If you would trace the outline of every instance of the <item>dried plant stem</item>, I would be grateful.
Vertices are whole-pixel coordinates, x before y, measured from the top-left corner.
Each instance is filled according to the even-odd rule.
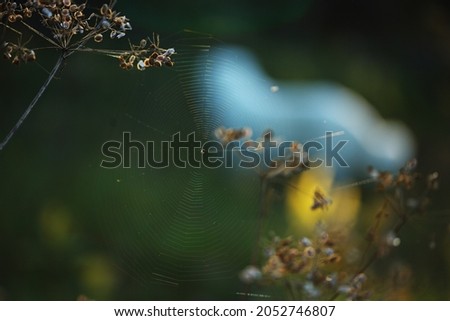
[[[11,139],[27,117],[48,87],[49,85],[61,68],[66,57],[65,53],[61,53],[55,65],[44,83],[25,111],[19,119],[15,125],[4,139],[0,145],[0,151],[4,150],[3,149]]]
[[[267,218],[268,203],[267,199],[268,195],[267,196],[268,191],[267,184],[268,184],[267,179],[264,175],[261,178],[260,197],[259,202],[260,202],[259,206],[258,225],[257,234],[252,256],[251,264],[256,265],[259,255],[259,250],[260,244],[264,229],[265,222]]]

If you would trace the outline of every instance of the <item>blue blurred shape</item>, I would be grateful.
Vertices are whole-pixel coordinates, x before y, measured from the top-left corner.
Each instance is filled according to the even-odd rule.
[[[226,127],[252,127],[254,140],[266,129],[272,129],[278,139],[303,141],[316,140],[326,143],[323,137],[328,130],[342,134],[333,138],[334,144],[339,140],[349,140],[340,153],[348,164],[348,169],[333,165],[339,177],[353,177],[361,174],[371,165],[384,170],[397,170],[414,154],[415,144],[411,133],[405,125],[400,122],[383,119],[365,99],[353,91],[340,85],[328,81],[308,82],[283,82],[272,79],[266,75],[252,54],[242,48],[228,47],[215,50],[210,57],[209,77],[205,77],[205,85],[213,91],[212,97],[216,122]]]

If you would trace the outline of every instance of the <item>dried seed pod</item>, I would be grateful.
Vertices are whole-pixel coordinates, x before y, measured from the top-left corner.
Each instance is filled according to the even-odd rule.
[[[97,33],[94,37],[94,41],[98,43],[102,42],[103,38],[103,36],[100,32],[98,35]]]
[[[8,16],[8,22],[11,23],[15,23],[16,21],[16,15],[14,14],[12,14]]]
[[[311,258],[315,256],[316,252],[316,251],[313,247],[309,246],[304,249],[303,254],[306,257]]]
[[[64,6],[69,7],[71,6],[71,0],[63,0],[62,2]]]
[[[427,177],[427,183],[428,189],[433,190],[437,190],[439,186],[439,176],[438,172],[435,172],[431,174]]]
[[[25,60],[30,61],[35,61],[36,59],[36,55],[34,51],[32,50],[31,49],[27,55],[27,59]]]
[[[8,43],[4,43],[4,45],[3,45],[5,48],[5,53],[7,53],[11,54],[13,50],[13,46]]]
[[[120,62],[120,68],[125,69],[127,69],[127,64],[124,62]]]
[[[5,52],[3,56],[4,56],[5,59],[11,60],[12,58],[12,57],[11,53]]]
[[[27,18],[31,18],[32,16],[32,11],[28,8],[24,8],[23,11],[24,16]],[[1,16],[0,18],[1,20]]]
[[[84,17],[84,13],[80,10],[79,11],[75,11],[74,16],[76,19],[80,19],[80,18]]]
[[[61,27],[64,29],[69,29],[71,25],[71,22],[69,21],[65,21],[61,23]]]
[[[12,64],[18,65],[20,64],[20,60],[19,56],[16,55],[16,57],[15,55],[12,61]]]
[[[336,254],[333,254],[331,255],[325,259],[325,262],[328,263],[339,263],[341,261],[341,257],[340,256]]]

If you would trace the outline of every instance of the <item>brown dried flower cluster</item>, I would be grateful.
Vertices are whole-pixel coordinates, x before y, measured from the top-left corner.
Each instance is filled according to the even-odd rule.
[[[154,35],[152,41],[146,39],[142,39],[139,45],[130,45],[131,51],[122,53],[118,57],[120,63],[120,67],[126,70],[129,70],[135,67],[140,71],[153,67],[159,67],[166,66],[171,67],[175,64],[170,57],[176,52],[173,48],[165,49],[159,47],[159,35]]]
[[[28,0],[23,3],[7,0],[0,3],[0,23],[22,36],[13,26],[19,23],[50,43],[51,47],[60,48],[66,56],[75,51],[88,51],[102,53],[117,58],[122,68],[128,70],[134,67],[141,71],[153,66],[173,66],[172,56],[175,52],[174,48],[166,49],[159,48],[159,39],[147,46],[147,40],[142,40],[139,46],[131,46],[130,50],[117,51],[113,50],[96,50],[84,47],[91,38],[98,43],[103,41],[105,33],[112,39],[119,39],[125,36],[132,28],[129,19],[115,10],[110,4],[103,4],[98,10],[90,11],[85,3],[77,5],[73,0],[58,0],[50,1]],[[5,48],[4,57],[14,64],[36,60],[36,51],[18,43],[6,42],[3,47]],[[36,14],[41,25],[36,27],[26,22]]]
[[[369,299],[373,294],[373,288],[368,282],[368,271],[371,265],[380,258],[386,256],[395,248],[401,245],[400,232],[412,216],[424,213],[430,202],[430,193],[438,188],[438,173],[433,173],[424,177],[416,172],[417,162],[415,158],[404,165],[397,173],[383,172],[370,168],[370,174],[377,184],[376,190],[381,191],[383,196],[381,207],[376,213],[366,235],[366,245],[354,243],[354,238],[363,239],[364,233],[350,237],[340,233],[330,232],[333,226],[326,226],[318,219],[315,235],[311,240],[307,237],[299,238],[289,237],[285,238],[273,237],[269,243],[264,247],[265,259],[260,266],[254,265],[249,266],[242,271],[240,275],[242,282],[249,283],[272,284],[276,283],[287,287],[293,299],[338,299],[362,300]],[[331,201],[317,188],[312,197],[313,201],[312,209],[325,209]],[[371,276],[372,283],[376,283],[376,276]]]
[[[348,299],[355,300],[367,299],[369,292],[364,288],[368,277],[363,273],[359,273],[348,282],[348,275],[343,268],[341,255],[338,245],[341,240],[338,236],[332,237],[327,233],[323,226],[319,224],[317,228],[315,239],[289,237],[281,239],[275,236],[265,250],[266,260],[261,269],[251,266],[243,270],[240,275],[241,279],[246,283],[257,282],[270,283],[283,281],[290,287],[294,299],[312,299],[323,298],[337,291]]]
[[[176,53],[174,48],[164,49],[159,47],[159,36],[153,37],[153,41],[142,40],[138,46],[130,45],[128,50],[117,50],[95,49],[87,47],[88,42],[92,40],[96,43],[102,42],[106,33],[112,39],[119,39],[124,37],[132,28],[130,21],[127,17],[114,9],[115,0],[105,3],[98,9],[93,9],[85,2],[78,4],[71,0],[30,0],[22,1],[0,0],[0,25],[17,35],[17,41],[9,40],[3,43],[0,47],[5,58],[15,65],[35,61],[37,57],[37,51],[44,49],[55,49],[59,52],[59,56],[47,79],[15,125],[0,143],[0,152],[6,146],[27,117],[58,72],[60,72],[67,58],[75,52],[90,52],[102,54],[118,59],[120,67],[126,70],[135,68],[141,72],[149,67],[174,66],[171,56]],[[28,46],[33,36],[37,36],[47,42],[48,46],[40,48],[32,48]],[[28,41],[22,43],[23,34],[21,30],[32,34]]]
[[[281,239],[275,237],[272,242],[265,251],[270,254],[264,267],[262,268],[263,274],[275,279],[287,276],[289,274],[295,274],[299,273],[308,274],[316,284],[326,280],[326,274],[320,271],[324,266],[330,264],[335,264],[341,262],[341,256],[335,252],[335,243],[325,231],[322,231],[314,241],[304,237],[298,240],[292,237]]]

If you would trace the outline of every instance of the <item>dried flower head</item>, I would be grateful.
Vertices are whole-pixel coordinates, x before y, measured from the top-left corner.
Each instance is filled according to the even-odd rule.
[[[249,137],[253,134],[251,128],[243,127],[245,128],[226,128],[222,126],[218,128],[217,128],[214,133],[217,139],[219,139],[222,143],[226,144],[232,141],[234,141]]]
[[[173,66],[172,55],[176,54],[174,48],[164,49],[159,47],[159,37],[154,35],[151,44],[147,47],[147,40],[141,41],[137,47],[130,44],[130,50],[115,50],[95,49],[87,47],[89,42],[99,43],[103,41],[105,32],[112,39],[122,39],[132,28],[129,19],[114,9],[115,0],[104,4],[98,9],[92,9],[86,2],[79,4],[72,0],[30,0],[22,1],[0,0],[0,25],[18,36],[18,41],[9,40],[2,45],[3,57],[16,65],[28,62],[35,61],[37,57],[36,52],[43,49],[57,49],[60,54],[58,59],[44,84],[18,121],[3,141],[0,142],[0,151],[4,148],[31,111],[56,74],[61,70],[64,61],[75,52],[93,52],[109,56],[118,59],[121,68],[129,70],[135,67],[141,71],[153,66]],[[44,48],[29,48],[28,43],[22,44],[22,29],[31,33],[47,42],[48,46]]]
[[[53,47],[61,50],[65,57],[76,51],[84,51],[102,53],[118,59],[121,67],[128,70],[134,67],[141,71],[153,66],[173,66],[172,56],[175,52],[174,48],[164,49],[159,47],[159,37],[154,35],[151,44],[147,47],[147,40],[141,42],[139,46],[131,46],[130,50],[96,50],[85,46],[92,38],[96,43],[103,42],[104,34],[108,33],[111,39],[122,39],[132,27],[129,19],[115,10],[111,4],[104,3],[98,10],[90,10],[86,3],[78,4],[71,0],[39,1],[29,0],[23,3],[5,0],[0,3],[0,23],[21,36],[21,32],[17,31],[13,26],[19,23],[28,29],[34,34],[44,39]],[[9,52],[7,47],[4,54],[14,64],[34,60],[35,54],[23,60],[20,51],[17,57]],[[130,59],[133,55],[140,64],[135,65]],[[34,26],[36,20],[30,20],[30,24],[26,21],[33,17],[37,17],[38,24]],[[17,43],[15,47],[22,47]]]

